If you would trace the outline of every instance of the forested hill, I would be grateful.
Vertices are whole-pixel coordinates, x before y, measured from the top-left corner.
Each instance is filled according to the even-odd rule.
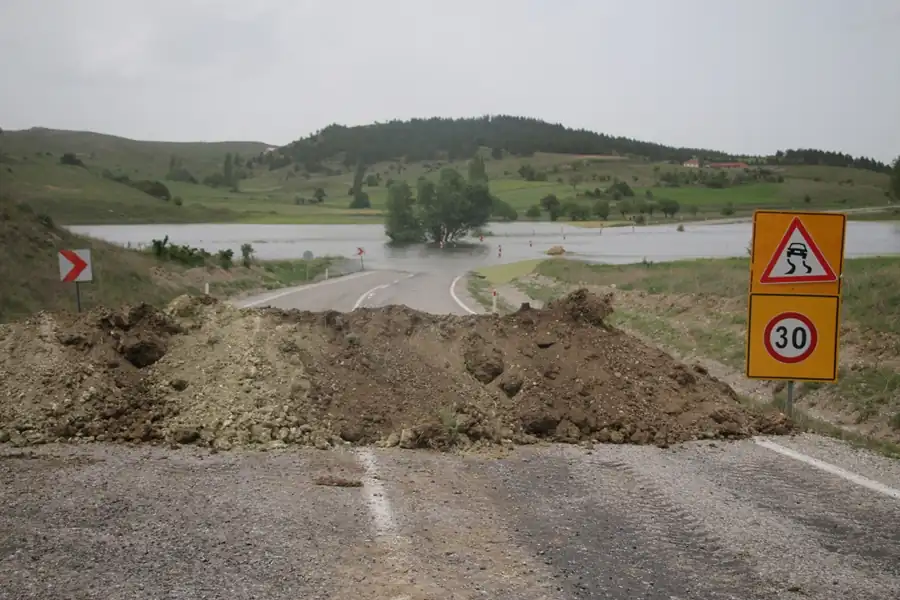
[[[430,118],[398,121],[353,127],[331,125],[317,133],[287,145],[282,152],[296,162],[315,168],[317,163],[340,156],[348,166],[358,161],[371,163],[403,157],[410,162],[435,159],[445,153],[450,160],[471,157],[481,145],[497,151],[502,150],[524,157],[537,152],[568,154],[633,155],[658,161],[665,160],[685,161],[697,155],[712,160],[725,160],[732,157],[724,153],[710,150],[673,147],[621,137],[614,137],[581,129],[577,130],[535,119],[509,116],[495,116],[463,119]]]
[[[477,118],[450,119],[446,118],[415,119],[351,127],[333,124],[310,136],[296,141],[281,149],[281,156],[269,156],[265,158],[273,169],[291,162],[298,163],[311,172],[322,171],[322,161],[341,159],[347,167],[360,162],[369,164],[403,157],[410,162],[446,157],[451,160],[471,157],[480,146],[491,148],[498,159],[501,150],[519,156],[528,156],[536,152],[581,155],[614,155],[642,157],[652,161],[685,161],[695,157],[710,161],[732,160],[738,157],[714,150],[668,146],[624,137],[615,137],[582,129],[574,129],[536,119],[510,116],[486,116]],[[783,150],[762,160],[771,164],[836,166],[860,168],[880,172],[888,172],[889,166],[872,159],[835,152],[811,149]]]

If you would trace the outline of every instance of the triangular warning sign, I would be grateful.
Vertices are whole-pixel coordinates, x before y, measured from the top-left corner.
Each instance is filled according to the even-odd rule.
[[[761,277],[760,283],[767,284],[832,282],[837,280],[837,276],[799,218],[795,217],[788,228]]]

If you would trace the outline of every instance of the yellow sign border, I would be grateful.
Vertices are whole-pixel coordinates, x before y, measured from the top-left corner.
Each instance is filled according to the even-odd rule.
[[[840,346],[840,333],[842,302],[841,296],[837,295],[828,296],[812,294],[757,294],[748,294],[748,308],[747,325],[745,339],[745,376],[749,379],[778,381],[810,381],[832,383],[836,383],[838,379]],[[760,296],[771,297],[796,298],[800,297],[815,298],[829,298],[834,299],[836,304],[835,315],[834,350],[832,378],[807,378],[794,376],[786,377],[755,375],[750,375],[750,353],[753,311],[752,306],[753,299]]]
[[[816,296],[824,297],[841,296],[843,289],[843,274],[845,258],[847,220],[847,214],[843,212],[805,211],[794,211],[763,209],[758,209],[754,211],[752,222],[751,245],[748,294],[765,295]],[[760,277],[766,266],[761,267],[761,271],[756,274],[754,267],[756,260],[757,230],[757,216],[762,214],[779,215],[802,218],[804,216],[820,217],[825,215],[838,217],[842,219],[839,264],[830,266],[836,271],[837,279],[835,283],[788,283],[756,284],[755,278]],[[832,285],[836,283],[836,290],[825,293],[811,293],[806,289],[810,286],[823,285]],[[760,285],[769,291],[757,291]],[[767,264],[767,260],[763,259],[763,263]]]

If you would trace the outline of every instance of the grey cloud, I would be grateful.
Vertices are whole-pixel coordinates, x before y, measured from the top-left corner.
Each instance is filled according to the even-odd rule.
[[[499,112],[528,115],[610,133],[663,142],[760,153],[786,147],[811,146],[890,159],[900,152],[900,13],[895,0],[760,0],[748,4],[709,0],[632,0],[625,2],[522,0],[383,0],[252,0],[4,0],[0,5],[0,80],[0,127],[44,126],[94,130],[147,139],[257,139],[282,144],[333,122],[353,124],[417,116],[469,116]]]

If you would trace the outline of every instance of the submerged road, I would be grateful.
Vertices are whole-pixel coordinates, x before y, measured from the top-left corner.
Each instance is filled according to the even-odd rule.
[[[462,455],[395,449],[286,450],[211,454],[198,448],[133,448],[107,445],[45,446],[26,451],[0,447],[0,600],[126,599],[519,600],[635,599],[650,600],[886,600],[900,597],[900,463],[817,436],[805,435],[730,442],[698,442],[665,449],[620,445],[575,446],[545,445],[519,448],[501,456]],[[244,305],[320,310],[404,304],[434,312],[466,313],[451,294],[452,274],[373,271],[245,300]],[[471,302],[458,284],[454,291],[461,302]]]

